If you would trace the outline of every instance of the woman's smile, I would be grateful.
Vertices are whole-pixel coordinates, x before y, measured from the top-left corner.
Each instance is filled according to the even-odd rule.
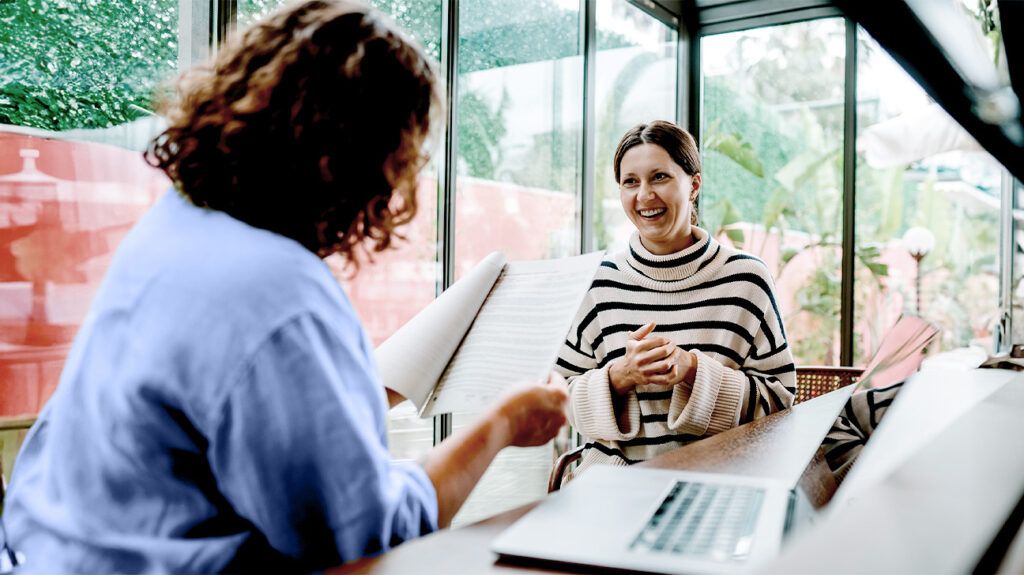
[[[645,209],[639,210],[640,216],[649,221],[655,220],[667,212],[667,208],[655,208],[651,209]]]

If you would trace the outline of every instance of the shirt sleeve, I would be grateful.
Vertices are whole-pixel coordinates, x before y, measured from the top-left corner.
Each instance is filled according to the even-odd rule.
[[[383,397],[371,362],[360,341],[361,333],[355,326],[347,334],[311,315],[299,316],[273,332],[253,354],[224,398],[209,446],[209,458],[220,488],[238,513],[253,523],[276,550],[297,560],[305,569],[316,570],[385,551],[401,542],[435,530],[438,510],[435,490],[422,468],[415,464],[391,462],[385,441]]]

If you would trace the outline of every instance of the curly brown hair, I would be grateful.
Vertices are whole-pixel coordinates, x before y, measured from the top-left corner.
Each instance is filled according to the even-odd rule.
[[[167,173],[177,189],[197,206],[220,210],[246,223],[292,238],[322,258],[338,252],[351,264],[358,266],[357,249],[380,252],[391,245],[397,227],[412,220],[416,211],[416,175],[427,160],[425,151],[441,102],[435,71],[423,52],[378,11],[348,0],[308,0],[292,3],[233,37],[219,52],[212,64],[192,69],[177,81],[175,97],[163,108],[169,127],[145,150],[146,161]]]

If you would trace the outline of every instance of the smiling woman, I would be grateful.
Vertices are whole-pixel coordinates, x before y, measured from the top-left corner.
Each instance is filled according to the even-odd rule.
[[[701,188],[700,155],[692,136],[670,122],[658,121],[633,127],[621,139],[613,161],[623,209],[636,228],[627,250],[604,261],[569,333],[557,364],[570,383],[570,421],[589,441],[575,476],[594,463],[630,464],[791,406],[795,389],[795,372],[771,277],[762,260],[719,243],[696,224],[694,202]]]

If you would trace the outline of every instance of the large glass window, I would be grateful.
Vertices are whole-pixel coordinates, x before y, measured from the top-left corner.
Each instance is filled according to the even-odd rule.
[[[718,237],[763,259],[776,280],[777,291],[793,353],[797,364],[839,364],[840,317],[845,31],[843,19],[825,19],[705,37],[701,41],[703,88],[702,144],[704,176],[700,204],[701,225]]]
[[[531,0],[517,3],[514,11],[500,0],[463,0],[460,4],[460,16],[457,126],[458,132],[458,166],[455,237],[456,275],[461,275],[493,250],[502,250],[512,261],[566,256],[575,253],[577,241],[576,207],[579,190],[579,145],[582,116],[582,64],[578,40],[579,18],[578,5],[550,0]],[[505,450],[490,468],[455,521],[460,523],[475,520],[540,497],[545,491],[553,453],[550,445],[538,448]],[[460,428],[479,414],[454,414],[453,425]]]
[[[676,121],[676,92],[678,69],[676,54],[677,31],[628,2],[599,2],[597,6],[597,53],[595,91],[595,174],[594,181],[595,239],[598,248],[620,249],[625,247],[634,228],[621,209],[617,184],[614,179],[613,158],[616,145],[625,131],[638,123],[656,120]]]
[[[857,117],[856,237],[855,362],[859,362],[875,348],[880,337],[902,312],[918,313],[942,328],[940,349],[977,345],[991,353],[993,333],[998,320],[999,249],[998,242],[1002,168],[903,71],[867,34],[859,34]]]
[[[178,57],[178,0],[79,2],[56,0],[22,0],[0,4],[0,156],[0,415],[35,415],[55,389],[66,353],[120,240],[140,216],[169,185],[161,173],[145,165],[140,152],[161,124],[154,115],[153,93],[176,69]]]

